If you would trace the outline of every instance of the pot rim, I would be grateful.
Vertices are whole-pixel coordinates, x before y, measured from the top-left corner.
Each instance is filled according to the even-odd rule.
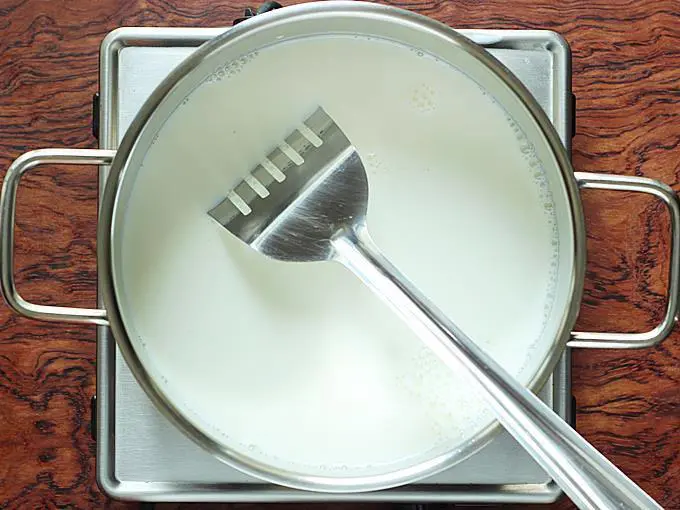
[[[227,44],[274,24],[302,18],[343,15],[371,17],[377,21],[396,23],[429,32],[455,45],[477,59],[493,72],[515,95],[535,123],[556,160],[567,196],[574,240],[573,267],[570,278],[568,306],[564,312],[550,352],[527,386],[533,392],[540,390],[550,376],[566,345],[579,310],[585,273],[585,226],[579,191],[568,154],[552,124],[541,107],[520,81],[487,51],[447,26],[424,16],[394,7],[361,2],[332,1],[309,3],[288,7],[249,19],[203,45],[179,65],[154,91],[144,104],[129,127],[114,157],[102,197],[97,235],[98,247],[97,253],[100,290],[116,343],[135,378],[158,410],[189,438],[220,460],[249,475],[277,484],[303,490],[323,492],[360,492],[384,489],[406,484],[430,476],[466,459],[487,445],[501,431],[501,425],[495,421],[458,448],[418,464],[384,474],[347,477],[305,475],[272,467],[244,456],[208,436],[187,418],[146,371],[126,331],[114,284],[113,257],[114,218],[119,194],[132,155],[138,147],[139,138],[160,105],[183,80],[204,60]]]

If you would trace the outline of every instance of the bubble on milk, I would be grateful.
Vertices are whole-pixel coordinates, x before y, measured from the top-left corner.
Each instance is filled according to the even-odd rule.
[[[436,97],[434,88],[428,84],[422,83],[414,90],[410,99],[413,106],[416,110],[422,113],[432,113],[436,108]]]
[[[259,52],[258,51],[254,51],[243,56],[225,63],[216,68],[203,80],[202,84],[207,84],[219,82],[225,79],[231,78],[242,72],[242,70],[258,56]]]

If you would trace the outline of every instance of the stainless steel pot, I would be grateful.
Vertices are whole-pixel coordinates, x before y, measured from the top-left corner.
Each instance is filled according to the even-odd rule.
[[[372,476],[346,477],[311,476],[277,469],[252,459],[216,440],[195,425],[149,374],[126,329],[122,316],[116,282],[121,277],[116,263],[118,238],[117,223],[132,181],[154,137],[176,106],[204,77],[221,64],[235,59],[272,41],[322,33],[358,34],[398,41],[446,59],[454,52],[472,78],[483,83],[512,116],[522,122],[542,159],[554,163],[553,183],[562,189],[566,197],[568,220],[571,224],[573,265],[568,302],[561,314],[561,324],[550,351],[527,386],[535,391],[541,388],[565,347],[634,348],[651,346],[663,340],[673,328],[678,310],[678,293],[680,282],[680,208],[676,195],[668,186],[650,179],[599,174],[574,173],[567,154],[550,122],[534,99],[516,78],[483,49],[449,28],[430,19],[394,8],[361,3],[325,2],[287,8],[247,21],[207,43],[186,60],[158,87],[139,112],[117,151],[102,150],[50,149],[31,151],[19,157],[8,170],[0,198],[2,236],[0,250],[3,294],[9,305],[19,314],[35,319],[110,326],[131,371],[159,410],[191,439],[220,459],[245,472],[269,481],[302,489],[345,492],[377,489],[405,484],[432,474],[462,460],[484,446],[499,429],[498,424],[488,427],[460,448],[404,468]],[[663,321],[651,331],[633,334],[572,332],[580,305],[585,269],[585,228],[579,193],[580,187],[647,193],[660,199],[670,208],[672,239],[668,305]],[[42,164],[84,164],[110,166],[110,173],[101,205],[98,229],[98,261],[99,283],[105,305],[105,309],[85,309],[40,305],[27,302],[17,293],[13,273],[13,252],[16,191],[22,174]]]

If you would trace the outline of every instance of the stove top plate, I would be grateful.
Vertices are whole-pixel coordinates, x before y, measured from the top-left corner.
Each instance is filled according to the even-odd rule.
[[[108,329],[101,326],[98,330],[97,417],[97,476],[101,487],[111,496],[122,499],[157,501],[337,501],[490,502],[545,503],[554,501],[560,494],[559,488],[505,431],[479,453],[450,469],[414,485],[372,493],[332,495],[298,491],[270,485],[243,474],[215,459],[180,433],[158,412],[139,386],[122,358]],[[182,60],[204,42],[220,33],[225,29],[162,28],[121,28],[110,33],[102,43],[100,57],[100,148],[115,149],[137,111],[156,85]],[[484,30],[461,30],[463,34],[484,46],[520,78],[537,99],[553,122],[568,149],[573,119],[570,83],[570,53],[567,45],[557,34],[548,31]],[[567,351],[540,396],[565,419],[571,420],[570,359]],[[100,190],[104,187],[108,169],[100,168]]]

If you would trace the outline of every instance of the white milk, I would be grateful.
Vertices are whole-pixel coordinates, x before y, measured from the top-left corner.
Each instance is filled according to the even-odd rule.
[[[434,358],[402,323],[346,270],[335,263],[287,263],[270,260],[248,248],[206,215],[253,166],[320,104],[333,116],[359,151],[368,172],[370,191],[368,223],[372,236],[393,262],[459,325],[513,374],[520,374],[530,347],[541,337],[551,306],[557,259],[556,229],[551,197],[541,171],[531,168],[517,141],[517,129],[502,109],[462,72],[414,50],[382,41],[348,37],[323,37],[278,44],[221,69],[193,93],[168,121],[148,154],[130,199],[122,247],[123,311],[137,349],[164,390],[184,406],[198,426],[245,455],[286,468],[321,474],[370,474],[422,459],[430,453],[451,450],[489,423],[490,415],[471,385]]]

